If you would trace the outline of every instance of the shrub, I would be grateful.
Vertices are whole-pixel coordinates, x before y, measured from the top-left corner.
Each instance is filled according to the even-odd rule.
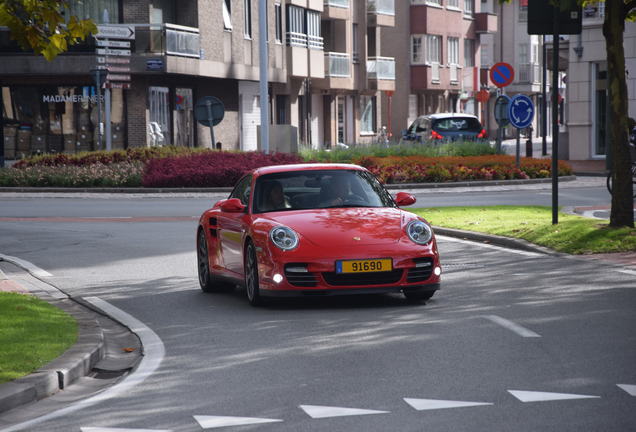
[[[20,169],[9,168],[0,170],[0,186],[25,187],[128,187],[141,185],[141,176],[143,169],[143,163],[138,161],[127,161],[117,163],[105,164],[100,162],[81,166],[72,165],[50,166],[45,165],[24,167]]]
[[[216,152],[207,152],[194,155],[150,160],[147,164],[143,176],[142,184],[146,187],[215,187],[232,186],[247,172],[256,168],[271,165],[283,165],[303,162],[297,155],[278,153],[268,155],[254,152],[244,153]]]

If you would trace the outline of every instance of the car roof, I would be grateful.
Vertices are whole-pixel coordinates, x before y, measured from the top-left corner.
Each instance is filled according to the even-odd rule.
[[[268,174],[292,171],[330,170],[357,170],[364,171],[365,169],[360,166],[351,164],[321,163],[308,163],[304,164],[299,164],[279,165],[262,167],[255,169],[252,173],[257,176]]]
[[[421,116],[418,118],[428,118],[436,120],[436,119],[455,118],[471,118],[478,119],[475,115],[463,113],[433,113],[435,114],[430,114]]]

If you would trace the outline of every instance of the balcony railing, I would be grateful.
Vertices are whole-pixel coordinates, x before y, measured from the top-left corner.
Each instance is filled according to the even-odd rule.
[[[367,12],[372,13],[395,16],[395,0],[367,0]]]
[[[524,64],[519,64],[519,74],[518,81],[521,83],[535,83],[540,82],[541,72],[539,64],[535,63],[528,63]]]
[[[349,8],[349,0],[325,0],[324,3],[325,6],[332,7]]]
[[[161,55],[169,55],[196,58],[200,58],[200,42],[199,29],[171,24],[134,24],[135,30],[135,38],[131,48],[132,54],[140,54],[147,53]],[[17,44],[9,39],[8,27],[0,27],[0,51],[12,53],[26,53],[19,48]],[[95,38],[87,37],[85,41],[69,47],[68,54],[95,54]]]
[[[388,57],[369,57],[367,61],[367,76],[369,79],[386,80],[395,80],[395,59]]]
[[[449,65],[450,73],[450,82],[453,83],[457,83],[458,81],[458,68],[457,64],[451,64]]]
[[[351,77],[350,66],[351,62],[349,54],[345,53],[327,52],[325,55],[325,75],[331,77]]]

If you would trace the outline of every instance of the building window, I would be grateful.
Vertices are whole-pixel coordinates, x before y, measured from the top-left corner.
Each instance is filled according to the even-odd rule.
[[[472,16],[474,12],[474,0],[464,0],[464,14],[468,16]]]
[[[352,59],[353,63],[358,63],[359,61],[358,35],[358,24],[356,23],[352,23]]]
[[[425,0],[425,3],[429,5],[437,6],[441,6],[441,0]]]
[[[375,101],[375,97],[367,96],[360,96],[361,119],[360,120],[360,132],[363,134],[375,133],[376,108]]]
[[[447,0],[447,8],[456,9],[460,10],[459,9],[459,0]]]
[[[224,23],[224,29],[227,30],[232,30],[231,16],[231,0],[223,0],[222,5],[223,9],[222,11]]]
[[[282,9],[281,4],[277,3],[274,5],[275,11],[275,41],[278,43],[282,43]]]
[[[426,47],[425,60],[427,64],[434,63],[441,63],[441,37],[437,35],[426,35]]]
[[[323,40],[321,36],[321,24],[320,13],[315,11],[307,10],[306,9],[307,32],[307,36],[308,44],[309,48],[322,49],[323,47]]]
[[[448,64],[451,65],[451,64],[458,65],[459,63],[459,39],[455,37],[448,37]]]
[[[119,0],[96,0],[92,1],[74,0],[68,2],[68,16],[75,16],[81,19],[92,19],[96,24],[109,23],[119,23]]]
[[[474,62],[475,54],[475,39],[464,39],[464,65],[467,67],[471,67],[475,66],[475,60]]]
[[[423,49],[423,41],[424,35],[411,35],[411,64],[423,64],[425,61]]]
[[[244,0],[244,34],[245,38],[251,39],[252,38],[251,15],[251,0]]]
[[[304,9],[300,7],[292,5],[287,5],[287,44],[291,46],[296,46],[307,47],[307,36],[305,28],[305,22]]]

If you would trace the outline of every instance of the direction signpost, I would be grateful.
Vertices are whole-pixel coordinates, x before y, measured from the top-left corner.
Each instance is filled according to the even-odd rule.
[[[194,112],[196,120],[202,125],[211,127],[210,128],[212,149],[216,148],[213,126],[214,126],[220,123],[224,117],[225,110],[224,105],[219,99],[213,96],[205,96],[196,101]]]
[[[499,62],[492,66],[489,71],[489,75],[490,79],[500,90],[509,85],[513,82],[515,74],[514,69],[510,64],[503,62]],[[506,119],[504,125],[498,121],[497,122],[499,126],[497,133],[496,150],[500,153],[503,132],[502,128],[508,124]],[[500,99],[500,97],[506,95],[502,94],[497,99],[500,105],[495,104],[495,111],[497,117],[497,108],[501,109],[502,104],[509,102],[509,99]],[[505,116],[501,114],[500,118],[503,119]]]
[[[528,96],[521,94],[516,94],[510,101],[508,108],[508,115],[510,123],[513,127],[517,128],[516,147],[516,167],[520,168],[520,129],[526,128],[531,125],[534,117],[535,110],[533,102]]]
[[[98,32],[95,36],[96,40],[97,68],[103,70],[106,78],[104,85],[106,140],[106,149],[111,151],[112,145],[111,122],[111,100],[110,89],[129,89],[131,79],[130,70],[131,42],[135,40],[135,27],[132,25],[121,24],[117,25],[104,24],[98,26]],[[101,149],[101,138],[98,145]],[[99,126],[101,129],[101,122]]]

